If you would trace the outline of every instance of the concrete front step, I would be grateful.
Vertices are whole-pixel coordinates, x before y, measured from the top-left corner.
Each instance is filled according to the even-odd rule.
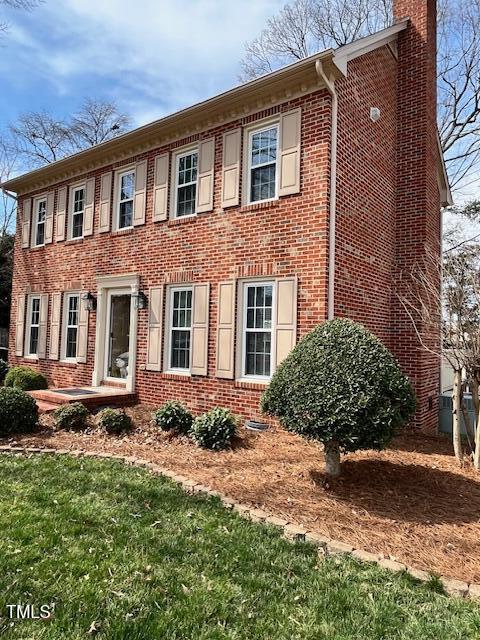
[[[80,402],[90,409],[107,406],[116,407],[122,407],[134,405],[137,401],[135,393],[128,392],[124,389],[103,386],[101,387],[69,387],[68,389],[56,388],[41,390],[30,391],[29,393],[36,401],[40,410],[52,410],[62,405],[76,402]],[[75,393],[66,393],[67,390]]]

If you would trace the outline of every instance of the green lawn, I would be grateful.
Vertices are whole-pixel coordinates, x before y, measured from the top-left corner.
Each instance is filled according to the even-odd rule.
[[[250,523],[223,508],[217,499],[187,496],[173,483],[120,463],[57,457],[24,458],[0,457],[0,638],[28,640],[88,638],[91,625],[96,621],[97,638],[128,640],[302,639],[359,640],[401,638],[407,640],[439,640],[480,638],[480,607],[470,602],[450,599],[436,592],[435,585],[419,585],[405,575],[397,575],[347,559],[318,561],[315,548],[307,544],[292,545],[282,539],[275,529]],[[55,602],[55,616],[49,621],[17,621],[12,625],[7,616],[6,604],[27,603],[39,605]]]

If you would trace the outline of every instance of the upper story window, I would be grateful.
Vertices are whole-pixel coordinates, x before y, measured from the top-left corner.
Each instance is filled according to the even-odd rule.
[[[266,379],[271,376],[273,359],[272,350],[272,333],[273,329],[272,322],[272,317],[274,305],[274,282],[260,283],[244,283],[243,300],[243,332],[242,343],[243,347],[242,362],[242,376]]]
[[[133,213],[134,205],[135,183],[135,170],[129,170],[124,172],[117,174],[117,229],[123,229],[133,227]]]
[[[43,246],[45,243],[45,222],[46,216],[47,198],[41,198],[35,201],[34,220],[33,230],[34,238],[34,246]]]
[[[170,317],[169,354],[168,365],[170,369],[188,371],[190,367],[191,330],[192,322],[192,302],[193,292],[191,287],[181,287],[177,288],[172,288],[170,294]]]
[[[176,193],[175,216],[180,217],[194,215],[196,211],[197,173],[198,152],[196,150],[177,155],[176,160]]]
[[[64,348],[63,359],[70,360],[76,359],[77,353],[79,314],[80,297],[78,293],[66,295],[65,309]]]
[[[264,129],[251,131],[249,135],[248,166],[248,196],[251,203],[275,199],[278,194],[278,170],[277,166],[278,150],[278,124]]]
[[[38,356],[38,347],[40,323],[40,310],[41,300],[39,296],[31,296],[29,300],[28,314],[27,318],[28,322],[27,330],[27,356]]]
[[[74,187],[72,191],[71,203],[71,212],[70,235],[72,239],[83,237],[84,210],[85,204],[85,186]]]

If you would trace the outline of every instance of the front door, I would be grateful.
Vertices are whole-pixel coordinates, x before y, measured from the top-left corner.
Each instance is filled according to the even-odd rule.
[[[110,292],[108,298],[108,311],[106,327],[107,327],[105,378],[110,379],[124,380],[129,376],[130,354],[130,330],[131,308],[131,296],[130,292],[122,291]]]

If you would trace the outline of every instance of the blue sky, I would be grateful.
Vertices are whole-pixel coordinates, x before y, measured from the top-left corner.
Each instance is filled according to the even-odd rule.
[[[236,84],[244,42],[255,36],[268,17],[284,5],[284,0],[196,0],[60,0],[45,0],[44,4],[29,13],[1,8],[0,20],[9,22],[10,29],[0,48],[0,129],[24,111],[45,109],[59,116],[65,116],[73,112],[87,95],[116,100],[122,110],[131,115],[136,126],[213,95]]]

